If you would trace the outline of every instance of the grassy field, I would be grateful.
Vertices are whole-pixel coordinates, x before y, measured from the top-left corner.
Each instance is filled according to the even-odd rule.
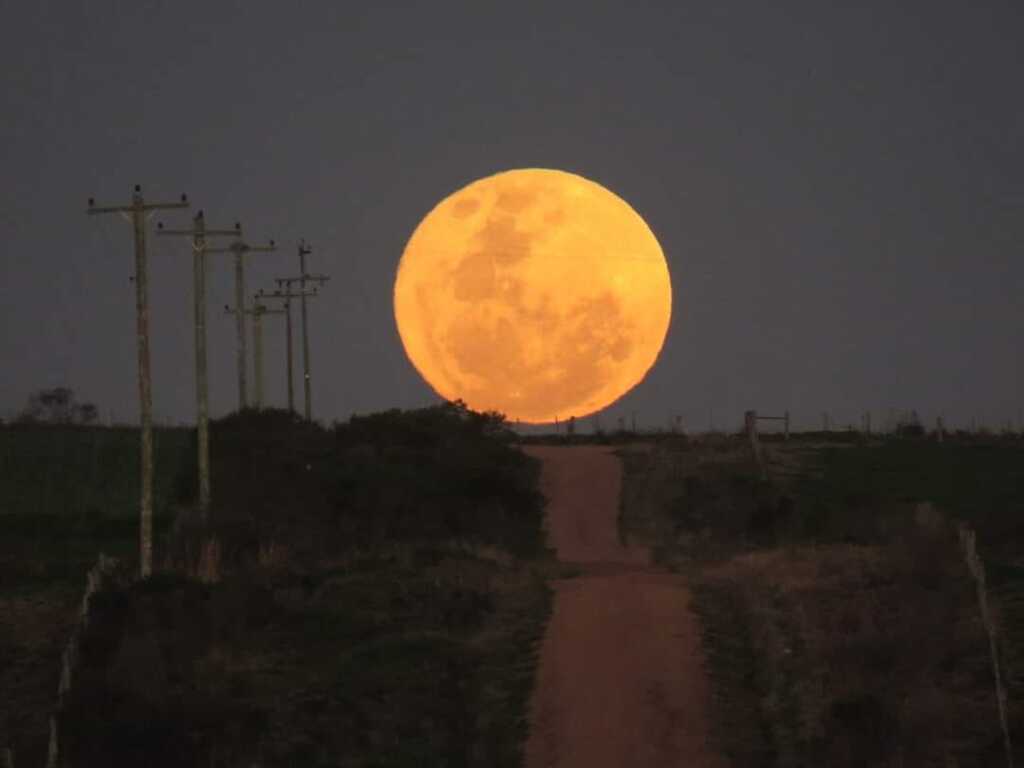
[[[127,428],[7,425],[0,428],[0,617],[0,692],[0,745],[9,745],[22,764],[41,764],[45,758],[48,718],[55,702],[60,655],[70,634],[83,589],[85,575],[101,551],[130,563],[137,562],[139,432]],[[158,532],[166,531],[171,520],[175,486],[193,435],[185,429],[159,428],[155,430],[156,489],[155,526]]]
[[[83,666],[61,721],[64,747],[77,764],[232,765],[260,759],[265,765],[518,766],[536,649],[551,603],[546,583],[555,567],[544,547],[536,465],[518,452],[499,421],[452,406],[368,416],[328,429],[303,424],[280,412],[236,415],[214,425],[214,509],[205,523],[189,511],[195,490],[192,433],[183,429],[157,430],[157,579],[105,593],[83,648]],[[1005,437],[869,441],[844,433],[766,442],[770,480],[761,482],[742,439],[720,435],[694,440],[668,434],[637,448],[635,435],[610,436],[625,461],[620,535],[650,545],[661,563],[692,575],[715,692],[716,737],[736,766],[1003,765],[989,658],[972,583],[956,544],[955,525],[966,521],[976,528],[997,610],[1000,660],[1009,682],[1011,732],[1024,735],[1024,536],[1024,443]],[[42,762],[63,645],[70,633],[86,572],[100,550],[121,557],[133,572],[137,542],[137,433],[124,429],[10,427],[1,430],[0,612],[11,619],[0,631],[0,746],[11,745],[18,765]]]
[[[1000,660],[1009,679],[1010,731],[1024,735],[1021,675],[1024,540],[1019,534],[1024,506],[1024,442],[1010,438],[970,438],[943,442],[902,439],[865,440],[849,434],[831,442],[821,435],[766,444],[770,479],[761,481],[743,439],[718,436],[694,441],[662,441],[649,451],[623,451],[626,472],[621,519],[623,536],[650,544],[663,564],[692,574],[713,681],[718,740],[736,766],[1005,765],[988,649],[973,584],[957,544],[956,525],[964,521],[976,528],[997,609]]]
[[[329,429],[301,423],[281,411],[235,415],[213,425],[213,506],[205,522],[192,511],[194,455],[190,432],[175,430],[157,435],[157,576],[142,585],[132,580],[136,534],[135,434],[117,429],[41,429],[4,432],[5,514],[0,517],[3,572],[0,606],[18,621],[0,631],[1,745],[11,745],[18,766],[44,760],[47,720],[55,700],[60,654],[80,599],[84,575],[100,550],[126,558],[120,587],[97,596],[73,691],[60,718],[62,753],[76,765],[263,765],[518,766],[536,648],[551,605],[547,582],[555,568],[544,545],[537,465],[518,451],[498,420],[454,406],[361,417]]]

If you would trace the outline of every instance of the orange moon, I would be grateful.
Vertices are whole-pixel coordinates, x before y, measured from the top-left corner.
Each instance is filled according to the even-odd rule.
[[[640,382],[656,360],[664,342],[671,314],[672,292],[667,263],[657,239],[640,215],[623,200],[594,181],[564,171],[531,168],[506,171],[473,182],[442,200],[425,216],[408,241],[400,262],[394,289],[394,310],[398,330],[409,359],[431,387],[446,400],[462,399],[472,410],[500,412],[512,420],[538,424],[584,416],[608,406]]]

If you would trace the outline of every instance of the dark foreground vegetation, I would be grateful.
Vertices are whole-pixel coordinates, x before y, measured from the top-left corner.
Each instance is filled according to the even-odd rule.
[[[976,529],[997,631],[997,653],[1008,690],[1008,722],[1018,764],[1024,757],[1024,484],[1024,442],[1018,438],[961,436],[939,444],[922,436],[866,441],[857,435],[822,436],[770,443],[768,481],[760,480],[747,445],[741,438],[670,439],[623,453],[626,469],[622,513],[622,535],[653,544],[662,563],[692,574],[713,683],[718,742],[736,766],[1003,766],[1007,765],[987,638],[975,588],[957,536],[961,522]]]
[[[4,615],[18,618],[0,632],[0,749],[9,744],[17,766],[42,764],[60,670],[59,653],[70,632],[85,572],[101,549],[125,562],[115,587],[96,594],[72,686],[58,719],[61,759],[68,765],[518,766],[535,651],[550,606],[537,464],[517,450],[500,419],[452,404],[418,411],[375,414],[324,429],[279,411],[244,412],[212,424],[213,503],[207,517],[194,510],[194,452],[191,432],[160,430],[157,439],[157,573],[144,584],[134,580],[137,526],[135,433],[90,427],[14,427],[0,431],[6,450],[0,593]]]

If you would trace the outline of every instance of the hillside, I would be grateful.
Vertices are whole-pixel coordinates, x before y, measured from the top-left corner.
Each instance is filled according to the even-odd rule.
[[[934,440],[817,435],[767,443],[768,479],[761,481],[745,439],[725,436],[661,441],[649,452],[625,451],[627,471],[620,528],[627,541],[652,544],[660,561],[692,576],[711,667],[719,742],[735,766],[1006,765],[988,641],[975,589],[957,534],[961,523],[976,529],[995,617],[998,658],[1007,685],[1010,734],[1024,733],[1024,655],[1024,539],[1020,535],[1024,509],[1024,446],[1018,438],[965,436],[938,444]]]
[[[206,521],[191,509],[190,457],[186,442],[177,468],[163,467],[166,503],[158,505],[157,575],[143,584],[131,579],[134,517],[97,514],[80,524],[80,505],[68,494],[44,516],[4,515],[0,523],[22,531],[20,545],[5,548],[5,571],[20,576],[5,585],[0,599],[38,604],[40,621],[2,633],[16,663],[0,671],[5,680],[23,682],[6,706],[4,738],[19,765],[37,764],[45,754],[46,720],[55,699],[60,658],[89,560],[100,549],[122,555],[125,562],[114,588],[97,593],[69,696],[59,717],[60,755],[68,765],[237,765],[244,764],[363,765],[373,755],[377,765],[517,765],[525,730],[524,710],[532,679],[534,649],[548,612],[547,569],[536,463],[514,448],[499,419],[448,405],[419,411],[376,414],[323,430],[281,412],[244,412],[212,424],[213,505]],[[78,473],[82,499],[117,492],[116,478],[103,472],[118,465],[97,461],[96,474]],[[80,559],[63,565],[68,587],[59,593],[53,576],[67,553],[81,553]],[[64,450],[104,441],[107,437],[85,429]],[[33,446],[63,437],[55,432],[31,437]],[[30,685],[24,674],[31,654],[36,674]]]

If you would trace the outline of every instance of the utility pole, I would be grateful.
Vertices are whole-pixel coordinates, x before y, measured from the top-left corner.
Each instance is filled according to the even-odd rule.
[[[206,238],[213,236],[229,236],[240,237],[240,227],[237,223],[233,229],[206,229],[204,214],[201,210],[195,215],[192,229],[164,229],[162,223],[158,223],[158,235],[183,235],[192,237],[194,285],[195,365],[197,409],[197,448],[199,508],[204,517],[209,508],[211,495],[210,483],[208,411],[207,341],[206,324]]]
[[[263,408],[263,383],[264,379],[263,370],[262,319],[264,315],[282,315],[286,312],[282,309],[273,310],[255,300],[251,311],[253,325],[254,347],[254,371],[256,392],[255,397],[255,405],[257,409]]]
[[[236,227],[239,231],[239,239],[234,242],[226,248],[206,249],[206,253],[232,253],[234,258],[236,308],[244,308],[245,295],[244,266],[243,258],[246,254],[256,252],[271,252],[277,250],[274,241],[270,240],[268,246],[252,246],[241,239],[241,226],[236,223]],[[238,381],[239,409],[245,409],[248,404],[246,370],[247,349],[244,313],[239,311],[236,322],[236,361]]]
[[[167,203],[145,203],[140,186],[135,185],[131,204],[123,206],[96,206],[93,197],[88,200],[87,214],[119,213],[133,223],[136,271],[134,280],[136,288],[137,346],[141,433],[140,458],[141,481],[140,504],[140,577],[146,579],[152,574],[153,477],[152,401],[149,336],[149,319],[145,222],[153,210],[187,208],[189,204],[186,195],[182,195],[179,202]]]
[[[293,357],[293,342],[292,319],[290,310],[292,298],[296,298],[317,295],[316,287],[310,291],[291,292],[287,287],[285,291],[278,290],[270,293],[260,290],[257,294],[257,298],[270,298],[283,300],[283,307],[286,318],[286,373],[288,404],[288,410],[294,414]]]
[[[283,314],[284,310],[272,310],[254,300],[252,307],[245,308],[240,312],[235,308],[225,305],[225,314],[241,316],[249,315],[252,317],[253,349],[253,361],[255,388],[254,408],[261,409],[263,404],[263,366],[262,343],[262,316],[266,314]]]
[[[301,296],[301,306],[303,349],[305,413],[306,420],[312,420],[311,397],[311,382],[307,308],[306,295]],[[314,283],[321,286],[330,279],[328,275],[307,273],[305,257],[311,253],[311,248],[301,239],[298,245],[298,251],[300,266],[300,273],[298,277],[277,278],[276,281],[279,286],[283,285],[289,287],[294,283],[299,283],[300,291],[305,295],[306,283]]]

